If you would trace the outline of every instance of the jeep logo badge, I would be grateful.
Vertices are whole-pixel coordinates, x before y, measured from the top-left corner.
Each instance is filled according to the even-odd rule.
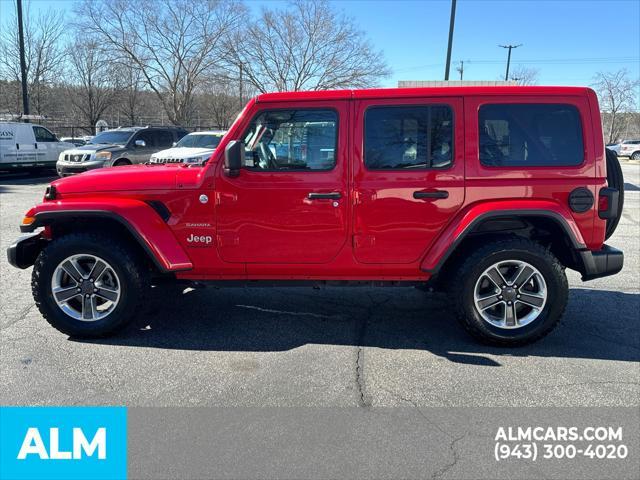
[[[188,243],[196,244],[207,245],[211,244],[213,241],[213,237],[208,235],[196,235],[192,234],[186,239]]]

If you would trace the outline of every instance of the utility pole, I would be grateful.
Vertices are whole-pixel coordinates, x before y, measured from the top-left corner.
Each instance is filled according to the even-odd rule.
[[[448,44],[446,61],[445,76],[444,80],[447,81],[449,80],[450,65],[451,59],[452,45],[454,28],[456,7],[456,0],[451,0],[451,4],[450,23],[449,29]]]
[[[505,81],[508,81],[511,55],[511,50],[519,47],[523,45],[521,44],[517,44],[519,45],[499,45],[499,47],[503,48],[508,49],[508,56],[507,60],[505,77]]]
[[[460,61],[460,65],[455,69],[460,73],[460,81],[464,80],[463,79],[464,65],[464,61]]]
[[[22,89],[23,111],[23,115],[29,115],[29,105],[27,85],[26,64],[25,58],[24,37],[22,13],[22,0],[17,0],[17,15],[18,23],[19,43],[20,57],[21,79]]]

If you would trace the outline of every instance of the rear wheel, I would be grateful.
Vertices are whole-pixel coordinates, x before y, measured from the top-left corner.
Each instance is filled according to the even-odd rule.
[[[636,160],[640,160],[640,151],[636,151],[638,152],[634,152],[631,156],[631,159]]]
[[[549,333],[558,323],[566,306],[568,294],[568,285],[562,266],[551,252],[538,243],[522,238],[511,237],[507,239],[490,242],[471,253],[450,278],[449,295],[459,321],[468,332],[482,342],[502,346],[517,346],[535,341]]]
[[[32,277],[32,291],[37,307],[48,322],[58,330],[68,335],[80,337],[98,337],[110,334],[127,324],[139,310],[148,287],[148,275],[144,265],[122,240],[101,234],[85,232],[70,234],[52,241],[39,255],[34,266]]]

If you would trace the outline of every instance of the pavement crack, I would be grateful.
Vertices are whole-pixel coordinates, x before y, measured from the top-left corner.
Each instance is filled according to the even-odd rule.
[[[636,386],[640,385],[640,382],[622,381],[586,381],[588,382],[565,383],[545,385],[544,388],[557,387],[580,386],[603,385],[636,385]]]
[[[432,475],[431,479],[438,479],[443,477],[443,475],[454,467],[455,467],[460,458],[460,456],[456,448],[456,444],[461,440],[466,437],[466,433],[453,439],[449,444],[449,449],[452,455],[452,461],[448,463],[441,468]]]
[[[22,309],[14,319],[4,324],[0,327],[0,331],[10,327],[11,326],[24,319],[29,313],[35,304],[31,303],[26,307]]]
[[[306,316],[321,319],[342,319],[342,316],[338,315],[327,315],[319,314],[308,312],[299,312],[285,311],[273,309],[264,308],[255,306],[238,304],[236,307],[247,309],[254,310],[266,313],[272,313],[281,315],[302,316]]]
[[[360,346],[356,349],[355,370],[355,379],[358,396],[358,407],[368,408],[371,407],[371,401],[366,392],[366,386],[364,376],[364,348]]]

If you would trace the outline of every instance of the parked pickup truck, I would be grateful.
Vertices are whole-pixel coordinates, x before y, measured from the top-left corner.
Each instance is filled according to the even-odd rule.
[[[220,285],[259,284],[423,286],[446,292],[452,309],[464,328],[480,341],[508,347],[534,341],[549,333],[562,317],[569,296],[565,267],[580,272],[584,281],[620,272],[624,253],[603,243],[615,230],[623,204],[623,178],[615,154],[605,151],[596,94],[589,88],[520,86],[387,89],[263,94],[250,101],[205,165],[141,165],[120,169],[102,169],[51,183],[42,202],[27,211],[20,228],[27,234],[8,249],[9,262],[20,269],[33,265],[32,288],[35,302],[46,320],[65,334],[90,337],[110,334],[140,314],[149,285],[162,280]]]
[[[44,127],[28,123],[2,122],[0,126],[0,170],[21,170],[36,171],[45,168],[55,168],[56,162],[60,153],[65,150],[74,147],[73,143],[62,142],[50,131]]]

